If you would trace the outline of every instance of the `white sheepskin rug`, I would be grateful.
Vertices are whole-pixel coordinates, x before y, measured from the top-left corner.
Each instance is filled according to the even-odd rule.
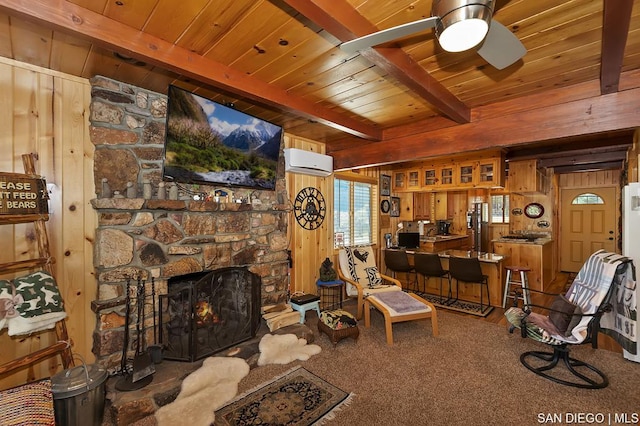
[[[240,358],[228,357],[209,357],[203,361],[203,365],[184,379],[181,386],[181,391],[173,402],[158,409],[155,413],[155,417],[159,426],[174,426],[184,424],[191,426],[208,426],[212,424],[215,418],[214,412],[234,397],[238,391],[238,383],[250,372],[250,366],[246,361]]]
[[[306,339],[300,338],[293,334],[273,335],[265,334],[259,344],[260,355],[257,362],[258,366],[270,364],[287,364],[295,360],[299,360],[303,361],[307,360],[312,356],[321,352],[321,347],[314,344],[307,344]]]

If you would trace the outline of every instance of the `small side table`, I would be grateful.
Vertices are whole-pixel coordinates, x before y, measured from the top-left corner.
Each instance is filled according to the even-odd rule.
[[[306,317],[306,311],[315,309],[319,319],[321,314],[319,304],[319,300],[316,295],[314,300],[297,303],[294,302],[293,299],[289,301],[290,306],[291,304],[292,309],[300,313],[300,324],[304,324]]]
[[[342,280],[326,281],[317,280],[316,284],[318,289],[318,294],[320,297],[320,308],[322,311],[329,310],[341,309],[343,302],[343,287],[345,283]]]

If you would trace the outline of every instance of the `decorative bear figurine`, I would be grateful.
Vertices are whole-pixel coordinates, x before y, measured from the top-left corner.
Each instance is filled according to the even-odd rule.
[[[333,269],[333,264],[329,258],[326,258],[323,262],[319,271],[320,273],[320,281],[328,282],[329,281],[333,281],[337,279],[337,274],[334,268]]]

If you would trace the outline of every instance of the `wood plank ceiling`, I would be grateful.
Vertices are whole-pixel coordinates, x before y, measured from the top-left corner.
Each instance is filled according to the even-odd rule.
[[[640,119],[640,0],[497,0],[494,17],[518,36],[528,51],[523,59],[501,71],[490,66],[474,51],[447,53],[440,48],[431,30],[357,54],[346,54],[338,48],[341,42],[375,31],[430,16],[432,0],[83,0],[0,0],[0,56],[87,78],[100,75],[165,94],[169,84],[175,84],[222,103],[283,126],[288,133],[325,142],[338,169],[392,163],[486,149],[503,148],[509,156],[566,157],[566,162],[556,160],[551,167],[598,168],[597,162],[618,168]],[[592,155],[599,149],[607,151],[609,155]]]

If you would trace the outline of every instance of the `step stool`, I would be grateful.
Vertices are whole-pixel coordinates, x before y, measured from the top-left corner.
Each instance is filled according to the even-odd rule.
[[[517,300],[522,300],[525,305],[531,304],[527,274],[531,269],[526,267],[516,266],[506,266],[505,269],[507,270],[505,282],[505,285],[502,308],[506,308],[507,297],[508,298],[514,299],[514,306],[517,306]],[[518,290],[512,291],[512,286],[519,286],[522,293],[522,295],[519,294]],[[518,273],[519,275],[519,279],[517,279]]]
[[[300,324],[305,324],[306,311],[315,309],[319,319],[321,314],[319,304],[320,298],[315,295],[303,295],[296,299],[293,296],[289,302],[293,310],[300,312]]]

